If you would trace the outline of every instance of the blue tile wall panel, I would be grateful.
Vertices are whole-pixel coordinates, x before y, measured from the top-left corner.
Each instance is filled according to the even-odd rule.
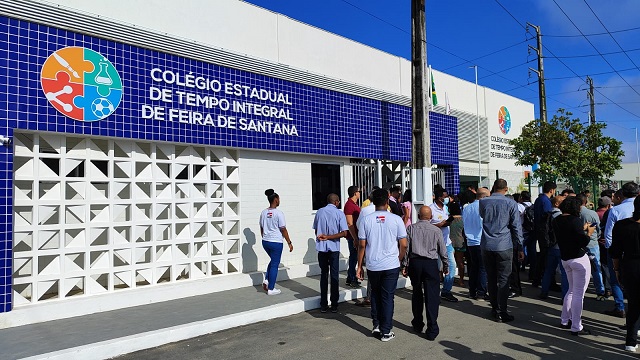
[[[411,161],[411,108],[323,89],[132,46],[42,25],[0,16],[0,133],[12,137],[14,129],[68,133],[156,141],[161,141],[348,157]],[[42,65],[53,52],[68,46],[84,47],[100,53],[115,66],[123,82],[123,100],[112,115],[102,120],[90,122],[79,121],[66,117],[49,104],[41,88],[40,79]],[[0,312],[11,310],[11,264],[13,211],[12,147],[0,146],[0,258],[3,269],[0,274]],[[141,107],[145,106],[158,106],[212,115],[216,120],[218,116],[233,116],[250,120],[285,124],[296,127],[298,135],[285,135],[267,131],[263,132],[163,120],[143,119]],[[274,104],[268,101],[190,88],[180,85],[154,81],[150,74],[153,68],[169,70],[173,73],[190,74],[258,89],[263,89],[288,95],[291,104]],[[175,97],[170,104],[149,97],[151,86],[175,91],[187,91],[202,96],[212,96],[256,104],[273,106],[290,112],[292,120],[268,118],[262,115],[233,113],[216,108],[180,104]],[[457,163],[457,122],[450,116],[431,114],[432,160],[435,164],[450,165],[455,173],[447,178],[447,188],[458,184]],[[357,133],[358,145],[347,139]]]
[[[458,137],[457,118],[452,116],[431,112],[429,115],[430,127],[431,153],[431,162],[445,168],[445,188],[451,193],[455,193],[459,192],[460,185],[459,178]]]

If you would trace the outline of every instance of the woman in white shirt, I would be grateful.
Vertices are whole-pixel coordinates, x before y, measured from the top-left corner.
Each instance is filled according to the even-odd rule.
[[[281,290],[275,288],[279,265],[283,249],[283,239],[286,239],[290,252],[294,249],[286,228],[284,213],[276,208],[280,205],[280,200],[279,195],[275,193],[273,189],[269,189],[264,192],[268,199],[270,205],[267,209],[263,210],[260,216],[260,224],[263,247],[270,258],[263,283],[263,289],[270,295],[276,295],[281,293]]]

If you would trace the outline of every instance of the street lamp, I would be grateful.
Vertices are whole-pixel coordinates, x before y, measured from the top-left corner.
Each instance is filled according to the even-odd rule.
[[[636,179],[636,183],[640,181],[640,156],[638,144],[638,128],[636,127],[634,127],[635,131],[636,150],[637,163],[638,171],[638,175]]]
[[[478,189],[481,185],[482,180],[481,177],[481,153],[480,130],[479,112],[478,91],[478,65],[473,65],[468,68],[474,68],[475,72],[475,86],[476,108],[477,131],[478,137],[477,135],[478,143]]]

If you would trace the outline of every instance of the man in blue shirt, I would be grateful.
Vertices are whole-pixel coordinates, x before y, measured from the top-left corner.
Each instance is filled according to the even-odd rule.
[[[528,236],[530,244],[527,248],[527,256],[529,260],[530,267],[529,272],[529,279],[534,287],[540,286],[546,266],[546,261],[548,254],[548,244],[545,243],[545,236],[543,233],[546,229],[544,222],[548,217],[543,215],[552,212],[553,208],[550,198],[555,194],[558,185],[552,181],[548,181],[543,184],[542,193],[540,193],[533,206],[534,212],[534,232]],[[536,241],[540,248],[540,253],[538,257],[536,251]]]
[[[479,200],[491,195],[487,189],[480,188],[475,195],[477,200],[470,196],[473,194],[469,191],[469,199],[473,201],[466,205],[463,210],[462,216],[464,227],[464,231],[467,241],[467,259],[469,263],[469,298],[476,300],[478,297],[487,299],[487,277],[481,253],[482,221],[479,212]]]
[[[609,249],[612,242],[612,233],[614,225],[617,221],[632,217],[634,210],[634,201],[636,196],[638,196],[640,189],[636,183],[631,182],[623,185],[621,189],[624,200],[618,205],[610,209],[605,228],[605,248]],[[616,275],[616,274],[610,254],[607,259],[609,270],[611,288],[615,303],[615,307],[613,310],[605,311],[605,314],[622,318],[626,318],[623,293]]]
[[[331,312],[336,313],[338,308],[339,292],[339,279],[338,275],[339,269],[340,241],[340,237],[346,237],[348,229],[346,218],[343,212],[339,210],[340,202],[338,195],[332,193],[328,195],[327,200],[328,204],[324,207],[318,210],[314,219],[313,227],[316,233],[316,249],[318,252],[318,260],[321,271],[320,289],[321,295],[321,312],[325,313],[328,309],[327,291],[328,293],[328,278],[330,273],[331,279]]]
[[[509,286],[509,277],[512,271],[513,249],[516,245],[518,249],[518,257],[521,262],[525,256],[522,250],[523,239],[517,202],[504,196],[509,189],[506,180],[498,179],[494,182],[492,195],[481,200],[479,204],[479,213],[483,220],[483,229],[481,243],[482,255],[487,273],[489,294],[492,307],[492,315],[497,322],[511,322],[515,318],[507,312],[507,301],[510,293]]]
[[[406,254],[408,245],[406,229],[402,218],[387,211],[389,199],[387,191],[380,189],[373,192],[372,200],[377,210],[361,219],[361,225],[358,230],[359,244],[357,278],[364,279],[363,262],[366,248],[366,257],[367,273],[371,290],[371,314],[374,327],[372,331],[373,335],[386,342],[395,338],[395,334],[391,331],[392,327],[394,306],[394,296],[400,270],[400,262]]]

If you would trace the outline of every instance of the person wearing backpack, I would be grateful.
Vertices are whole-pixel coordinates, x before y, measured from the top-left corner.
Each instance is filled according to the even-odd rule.
[[[561,214],[560,205],[566,197],[559,195],[551,198],[552,207],[552,211],[547,213],[543,214],[543,218],[540,223],[540,233],[545,235],[541,238],[541,242],[546,244],[547,249],[546,268],[542,277],[540,299],[546,299],[552,282],[555,278],[556,270],[561,262],[560,250],[554,233],[552,227],[552,220]],[[568,279],[564,267],[560,266],[561,274],[561,279],[562,299],[566,294],[569,288]]]
[[[535,237],[544,239],[546,236],[546,225],[543,218],[545,213],[551,212],[553,208],[550,200],[556,192],[557,184],[552,181],[548,181],[543,184],[542,192],[538,197],[533,205],[534,215],[534,228]],[[549,246],[546,243],[538,241],[540,249],[541,256],[537,258],[540,260],[529,266],[531,266],[529,274],[532,286],[537,287],[541,284],[541,279],[545,271],[547,255]]]
[[[523,234],[526,259],[524,263],[528,262],[530,267],[529,270],[529,279],[531,282],[534,277],[535,269],[537,258],[537,240],[535,234],[535,229],[534,210],[529,191],[522,191],[519,196],[519,200],[518,209],[520,213]]]

